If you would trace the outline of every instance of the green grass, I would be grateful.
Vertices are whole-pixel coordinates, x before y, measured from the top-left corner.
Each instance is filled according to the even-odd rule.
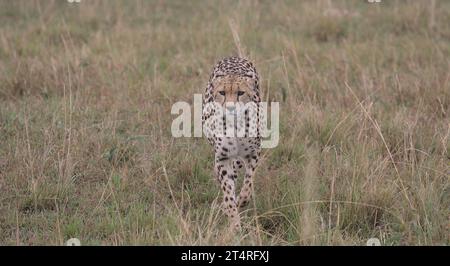
[[[86,245],[364,245],[368,238],[378,237],[384,245],[449,245],[450,118],[450,3],[446,1],[384,1],[380,4],[370,4],[363,1],[285,1],[274,3],[263,1],[173,1],[163,4],[159,1],[82,1],[79,5],[61,1],[0,1],[0,245],[60,245],[74,236]],[[280,102],[280,142],[277,148],[264,151],[255,179],[255,196],[250,208],[242,212],[244,231],[238,235],[229,234],[226,217],[221,213],[219,188],[212,176],[213,151],[204,139],[173,139],[170,132],[172,104],[178,101],[193,102],[193,93],[202,93],[212,68],[217,60],[238,52],[232,29],[239,35],[241,48],[254,61],[261,76],[264,100]]]

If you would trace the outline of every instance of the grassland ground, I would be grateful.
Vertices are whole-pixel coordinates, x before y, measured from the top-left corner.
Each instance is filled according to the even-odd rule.
[[[376,4],[359,1],[118,1],[4,1],[0,1],[0,245],[59,245],[75,236],[85,245],[364,245],[369,237],[378,237],[383,245],[448,245],[450,224],[449,166],[450,162],[450,1],[386,1]],[[226,219],[219,209],[219,189],[212,175],[213,152],[204,138],[173,138],[170,131],[172,104],[178,101],[193,102],[193,93],[202,93],[213,65],[219,59],[236,53],[238,46],[254,62],[261,76],[264,100],[280,102],[280,143],[275,149],[266,149],[256,175],[254,203],[242,213],[244,232],[235,236],[227,233]]]

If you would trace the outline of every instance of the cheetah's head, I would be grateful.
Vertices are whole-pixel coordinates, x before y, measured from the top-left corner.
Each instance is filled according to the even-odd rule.
[[[225,76],[216,77],[216,79],[213,83],[212,95],[215,102],[221,105],[227,112],[235,110],[237,105],[242,104],[246,104],[250,102],[259,102],[259,97],[256,92],[256,82],[253,78],[244,76],[230,75],[223,75]]]

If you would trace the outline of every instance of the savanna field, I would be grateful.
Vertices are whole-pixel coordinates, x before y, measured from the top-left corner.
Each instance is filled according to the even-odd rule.
[[[63,245],[69,238],[78,238],[83,245],[365,245],[368,238],[378,237],[383,245],[450,245],[450,0],[406,1],[383,0],[377,4],[364,1],[120,1],[82,0],[79,4],[65,1],[14,1],[0,0],[0,245]],[[204,138],[172,138],[171,123],[177,116],[171,114],[171,106],[178,101],[193,102],[195,93],[203,93],[213,66],[221,58],[236,54],[239,50],[254,62],[261,77],[263,100],[280,104],[280,141],[276,148],[263,150],[255,178],[255,196],[249,207],[241,213],[243,229],[241,233],[230,235],[226,217],[220,209],[221,198],[219,186],[213,175],[214,152]]]

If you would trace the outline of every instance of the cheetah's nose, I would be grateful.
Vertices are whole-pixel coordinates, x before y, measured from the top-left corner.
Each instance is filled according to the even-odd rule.
[[[232,112],[234,112],[236,108],[234,105],[229,105],[231,106],[226,106],[227,110],[227,111]]]
[[[236,107],[234,103],[232,102],[228,102],[225,104],[226,110],[229,113],[234,113],[236,109]]]

